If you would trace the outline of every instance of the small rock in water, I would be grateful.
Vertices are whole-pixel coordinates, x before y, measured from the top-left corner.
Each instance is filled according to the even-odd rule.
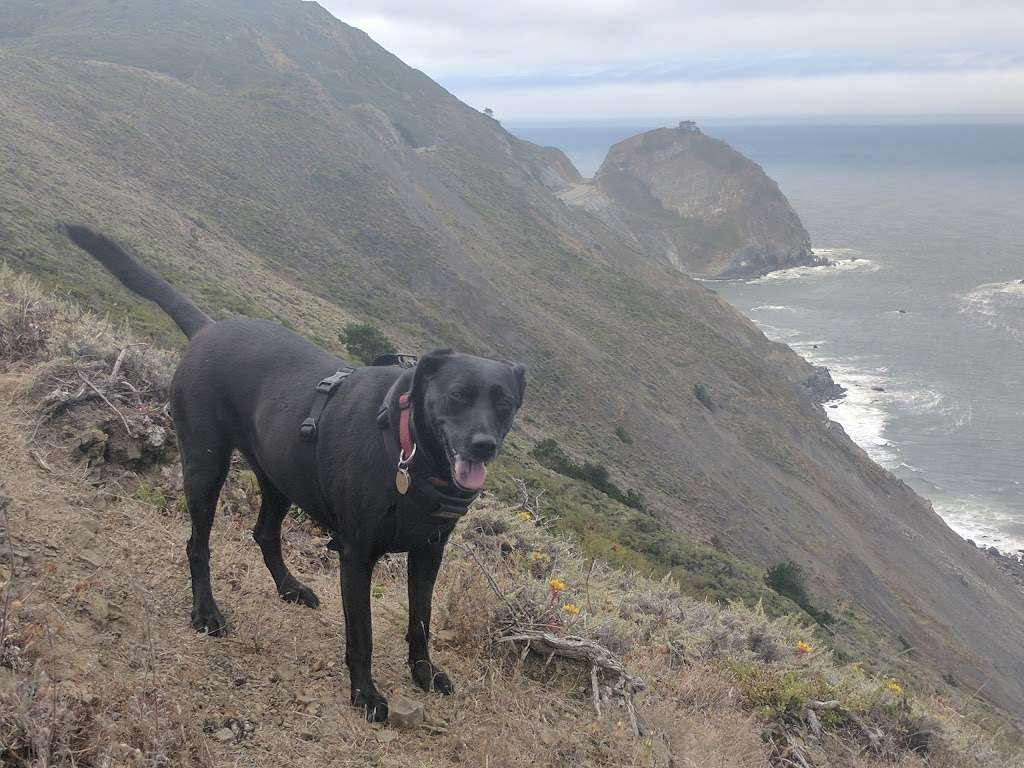
[[[414,727],[420,725],[424,719],[424,708],[422,704],[400,696],[394,696],[388,700],[388,723],[397,727]]]
[[[877,392],[884,392],[886,391],[884,387],[880,386],[873,386],[872,385],[871,390]]]

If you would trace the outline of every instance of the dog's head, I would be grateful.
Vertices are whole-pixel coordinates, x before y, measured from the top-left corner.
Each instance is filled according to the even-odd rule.
[[[483,486],[486,475],[486,464],[497,456],[514,418],[523,401],[526,383],[525,368],[521,365],[454,353],[450,350],[435,350],[421,358],[415,369],[413,387],[422,420],[418,427],[427,433],[418,435],[420,440],[428,439],[431,453],[439,459],[443,456],[447,460],[454,483],[465,491],[478,491]]]

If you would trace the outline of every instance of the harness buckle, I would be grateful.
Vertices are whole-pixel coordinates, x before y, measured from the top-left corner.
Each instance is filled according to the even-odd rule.
[[[316,440],[317,432],[317,427],[316,420],[311,417],[307,417],[300,426],[300,438],[305,442],[313,442]]]

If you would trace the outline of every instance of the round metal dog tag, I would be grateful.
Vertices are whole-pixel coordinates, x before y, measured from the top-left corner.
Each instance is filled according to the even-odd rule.
[[[396,474],[395,479],[396,488],[401,495],[405,495],[408,491],[410,486],[410,477],[408,472],[404,469],[399,469]]]

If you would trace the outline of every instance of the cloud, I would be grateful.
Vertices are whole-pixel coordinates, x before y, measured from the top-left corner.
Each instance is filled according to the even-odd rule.
[[[509,119],[563,119],[581,116],[627,116],[627,110],[652,109],[659,103],[687,100],[695,114],[802,114],[809,109],[843,109],[846,114],[897,110],[894,114],[1022,111],[1018,76],[1024,65],[1024,3],[1017,0],[861,0],[857,4],[830,0],[732,0],[716,3],[681,0],[562,0],[523,0],[510,4],[483,4],[475,0],[350,0],[326,0],[327,8],[471,103],[491,105]]]

